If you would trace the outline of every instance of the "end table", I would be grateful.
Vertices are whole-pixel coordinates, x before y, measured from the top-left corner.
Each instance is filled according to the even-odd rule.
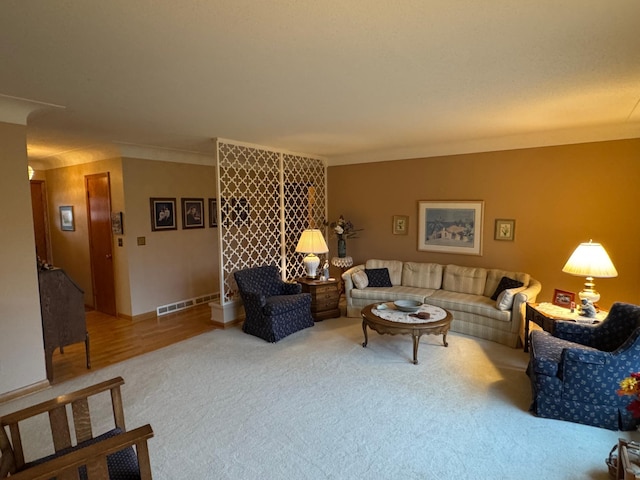
[[[295,280],[302,286],[302,291],[306,293],[310,293],[312,298],[311,305],[311,314],[315,321],[320,321],[330,318],[336,318],[341,316],[339,305],[338,280],[319,280],[303,277]]]

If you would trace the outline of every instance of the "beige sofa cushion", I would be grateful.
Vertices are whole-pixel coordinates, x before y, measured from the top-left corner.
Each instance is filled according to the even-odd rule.
[[[402,277],[402,270],[403,262],[395,260],[385,260],[371,259],[366,261],[365,267],[366,269],[385,268],[389,269],[389,274],[391,282],[393,286],[397,286],[401,285]]]
[[[402,286],[436,289],[440,289],[442,285],[442,265],[434,263],[405,262],[403,266],[402,275]]]
[[[519,288],[506,289],[501,292],[498,296],[496,302],[496,307],[500,310],[504,311],[512,309],[514,300],[516,294],[526,289],[526,287],[517,287]]]
[[[360,270],[352,274],[352,280],[355,287],[355,288],[360,289],[366,288],[368,285],[368,277],[364,270]]]
[[[530,274],[519,272],[514,272],[498,269],[489,269],[487,272],[487,279],[483,295],[489,297],[493,295],[499,283],[503,276],[522,282],[524,287],[528,287],[530,280]]]
[[[465,293],[475,295],[484,295],[487,274],[487,270],[483,268],[473,267],[466,267],[454,265],[446,265],[444,269],[442,289],[451,292]]]

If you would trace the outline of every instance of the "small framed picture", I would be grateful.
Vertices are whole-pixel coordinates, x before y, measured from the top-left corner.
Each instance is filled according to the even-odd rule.
[[[494,240],[514,241],[515,225],[515,220],[507,219],[495,219],[495,231]]]
[[[60,225],[62,231],[75,231],[75,226],[73,206],[59,206],[60,218]]]
[[[205,225],[204,220],[204,200],[201,198],[181,198],[182,208],[182,214],[183,220],[182,225],[182,229],[204,228]]]
[[[576,293],[562,290],[556,289],[554,291],[552,304],[566,308],[571,308],[572,304],[575,305],[575,294]]]
[[[218,226],[217,215],[217,198],[209,198],[208,202],[209,204],[209,227],[216,227]]]
[[[176,209],[176,198],[150,198],[151,223],[152,231],[173,230],[177,230],[177,224],[175,215]]]
[[[408,225],[409,217],[405,215],[394,215],[392,222],[392,233],[395,235],[408,235]]]
[[[123,233],[122,212],[112,212],[111,216],[112,230],[113,234],[116,235],[123,235]]]

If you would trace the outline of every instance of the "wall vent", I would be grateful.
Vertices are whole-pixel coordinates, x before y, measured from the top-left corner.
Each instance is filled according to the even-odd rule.
[[[190,308],[198,305],[205,304],[211,301],[219,299],[219,293],[213,293],[194,298],[185,300],[181,300],[177,302],[157,307],[156,312],[157,312],[157,316],[161,316]]]

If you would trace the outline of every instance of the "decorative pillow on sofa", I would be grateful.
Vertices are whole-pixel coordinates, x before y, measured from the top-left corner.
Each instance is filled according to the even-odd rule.
[[[363,289],[367,287],[369,284],[368,276],[363,269],[352,274],[351,277],[354,284],[355,288],[359,289]]]
[[[392,285],[389,274],[388,268],[378,268],[374,269],[365,269],[365,272],[368,278],[368,287],[391,287]]]
[[[489,297],[493,300],[497,300],[500,293],[507,289],[518,288],[524,286],[522,282],[503,276],[500,281],[495,291],[491,297]]]
[[[523,285],[522,287],[503,290],[498,296],[496,302],[496,306],[499,310],[504,311],[511,310],[513,306],[514,298],[516,294],[526,289]]]

